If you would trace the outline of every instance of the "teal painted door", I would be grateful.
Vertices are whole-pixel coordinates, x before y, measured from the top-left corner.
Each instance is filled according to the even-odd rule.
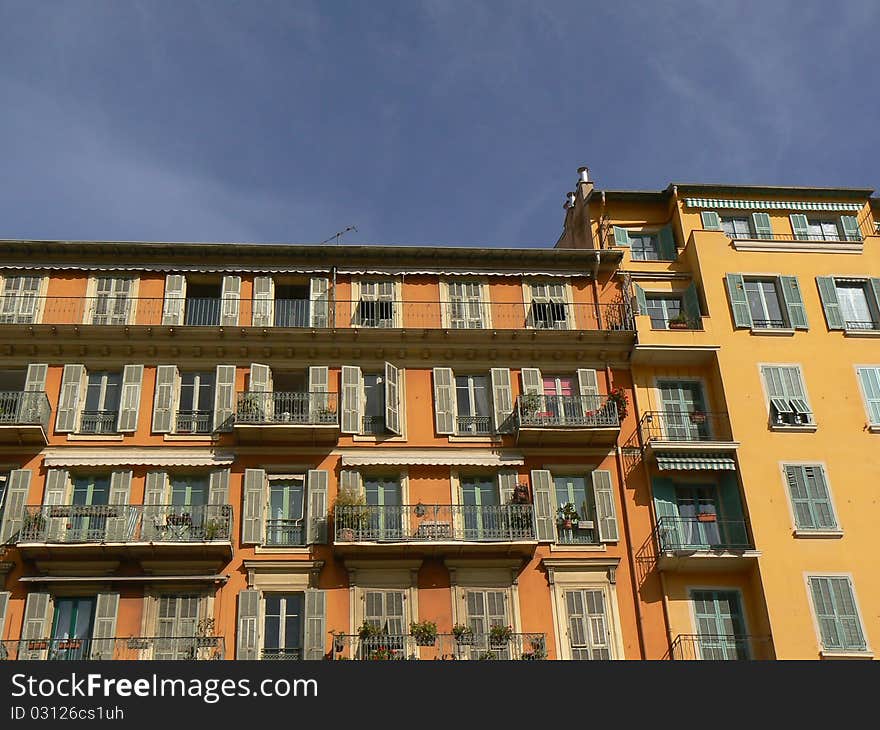
[[[748,640],[745,634],[744,622],[739,593],[735,591],[722,591],[696,590],[691,592],[691,598],[693,602],[698,636],[696,649],[700,659],[707,660],[733,660],[750,658]]]
[[[48,659],[53,660],[80,660],[89,658],[89,645],[94,617],[95,598],[57,598],[54,603],[55,607],[53,621],[52,640]]]
[[[676,501],[679,516],[676,535],[680,542],[680,548],[706,549],[721,547],[723,543],[722,532],[718,521],[721,517],[719,510],[718,489],[713,485],[677,485],[675,489]],[[700,515],[714,517],[715,521],[701,521]]]
[[[403,526],[401,502],[401,485],[397,478],[378,477],[364,479],[364,487],[367,504],[371,506],[370,514],[369,539],[384,540],[398,540],[403,538]]]
[[[97,508],[109,505],[109,499],[110,479],[108,475],[75,478],[73,482],[72,512],[67,533],[66,539],[73,542],[90,541],[103,541],[106,529],[107,511],[99,509],[86,509],[93,506]]]
[[[466,540],[474,540],[489,539],[498,535],[501,528],[500,519],[500,502],[498,486],[494,479],[486,477],[469,477],[461,479],[462,500],[464,512],[464,528]]]
[[[695,422],[691,415],[695,412],[706,412],[705,401],[702,387],[699,383],[693,382],[671,381],[664,381],[659,384],[665,429],[665,438],[674,441],[685,441],[708,440],[710,436],[709,424],[707,418],[700,422]]]

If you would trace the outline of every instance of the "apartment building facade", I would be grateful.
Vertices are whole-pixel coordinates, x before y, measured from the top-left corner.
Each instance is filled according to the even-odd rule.
[[[0,243],[0,328],[3,353],[0,438],[3,465],[0,576],[0,635],[3,657],[32,659],[624,659],[662,653],[665,637],[658,580],[651,584],[655,600],[645,602],[632,557],[653,527],[641,493],[628,490],[619,436],[636,428],[629,360],[634,341],[632,305],[618,273],[622,251],[7,241]]]
[[[565,229],[557,247],[624,251],[621,272],[635,302],[637,337],[632,359],[638,428],[621,434],[621,447],[632,464],[632,486],[649,483],[653,538],[636,551],[640,579],[661,578],[671,658],[694,659],[782,658],[873,658],[880,631],[880,602],[871,542],[879,508],[870,487],[880,478],[877,437],[880,414],[880,248],[876,200],[871,190],[673,185],[662,191],[598,191],[583,170],[576,192],[569,194]]]

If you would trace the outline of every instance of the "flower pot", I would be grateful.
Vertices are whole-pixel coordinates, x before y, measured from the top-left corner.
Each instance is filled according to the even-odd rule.
[[[455,637],[458,644],[463,645],[473,645],[474,641],[474,636],[470,633],[462,634]]]
[[[572,529],[573,525],[573,521],[570,519],[566,519],[562,521],[562,525],[563,529]]]
[[[510,638],[496,637],[489,637],[489,643],[490,647],[497,649],[502,649],[506,647]]]
[[[706,419],[706,415],[704,412],[696,411],[690,414],[690,419],[692,423],[697,424],[701,424],[705,423]]]
[[[667,323],[670,330],[686,330],[690,328],[687,322],[677,322],[671,321]]]
[[[697,515],[698,522],[716,522],[717,518],[717,515],[712,513],[702,513]]]
[[[339,530],[338,536],[339,535],[338,539],[341,541],[345,541],[347,542],[354,541],[355,535],[355,531],[351,528],[343,528]]]

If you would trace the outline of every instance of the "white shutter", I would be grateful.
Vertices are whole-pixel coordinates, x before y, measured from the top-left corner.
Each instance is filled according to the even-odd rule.
[[[313,366],[309,368],[308,390],[309,394],[308,399],[310,423],[324,423],[328,420],[326,416],[320,416],[321,412],[330,412],[330,406],[329,397],[326,395],[329,391],[329,368],[325,366]]]
[[[599,396],[599,391],[597,373],[596,369],[577,369],[577,375],[579,384],[580,396]]]
[[[168,502],[167,491],[168,481],[166,472],[160,471],[151,471],[146,474],[145,482],[144,503],[145,504],[142,527],[143,539],[147,541],[156,540],[161,540],[163,533],[158,529],[164,525]]]
[[[29,364],[27,369],[24,390],[27,392],[45,392],[45,384],[48,368],[48,364]]]
[[[241,276],[229,275],[223,277],[221,292],[221,326],[236,326],[239,322],[241,280]]]
[[[117,516],[108,517],[106,522],[105,533],[108,542],[121,542],[133,539],[131,535],[127,534],[128,517],[133,513],[125,506],[130,504],[130,491],[132,474],[132,470],[120,470],[112,472],[111,476],[108,503],[115,506],[120,506],[124,508],[113,514]]]
[[[162,320],[162,325],[183,325],[186,291],[186,278],[182,275],[166,275]]]
[[[137,429],[141,391],[144,367],[141,363],[136,365],[126,365],[124,369],[119,411],[118,427],[120,432],[135,432]]]
[[[340,470],[339,487],[340,491],[348,491],[354,494],[363,495],[363,486],[359,471],[344,469]]]
[[[245,469],[243,487],[242,535],[241,540],[242,544],[262,544],[263,529],[266,482],[266,472],[262,469]]]
[[[433,368],[434,401],[435,425],[437,434],[454,434],[456,429],[455,421],[456,417],[454,374],[452,368]]]
[[[513,411],[510,369],[506,368],[493,368],[489,371],[492,385],[494,426],[496,432],[500,433],[508,430],[508,421]]]
[[[259,602],[260,594],[258,590],[252,589],[240,590],[238,597],[238,626],[236,646],[236,660],[258,660],[259,642]]]
[[[208,504],[214,506],[222,506],[229,504],[229,488],[230,468],[216,469],[210,473]]]
[[[251,363],[250,367],[249,384],[248,388],[249,392],[254,392],[267,393],[272,392],[272,377],[271,368],[267,365],[255,363]]]
[[[534,368],[522,368],[521,373],[522,391],[524,395],[543,395],[543,379],[540,369]]]
[[[509,503],[513,495],[516,486],[518,482],[518,472],[511,470],[503,470],[498,472],[498,480],[500,504],[505,505]]]
[[[325,277],[313,277],[310,282],[310,306],[311,314],[310,316],[311,326],[315,328],[325,328],[330,326],[329,321],[329,279]]]
[[[32,592],[27,595],[21,635],[22,639],[32,640],[48,638],[48,621],[52,603],[50,594],[41,592]]]
[[[556,502],[554,484],[550,470],[532,470],[531,474],[536,532],[537,540],[544,542],[556,542],[555,522]]]
[[[18,469],[10,472],[7,484],[5,503],[0,524],[0,545],[7,542],[17,534],[22,528],[29,494],[32,472],[28,469]]]
[[[105,660],[112,659],[114,654],[115,637],[120,593],[98,593],[96,603],[94,625],[92,632],[92,640],[89,654],[89,658],[95,660]]]
[[[225,429],[234,412],[236,367],[232,365],[219,365],[216,367],[213,424],[214,431]]]
[[[59,433],[76,431],[79,411],[78,407],[85,370],[84,366],[80,364],[69,364],[64,366],[60,391],[59,404],[56,419],[55,431]]]
[[[390,363],[385,362],[385,425],[387,430],[397,435],[401,435],[402,431],[401,426],[401,408],[399,382],[399,369]]]
[[[593,470],[592,478],[598,530],[600,542],[617,542],[619,538],[619,533],[613,487],[610,470]]]
[[[305,625],[304,658],[308,660],[322,660],[325,654],[326,632],[326,595],[324,590],[307,589],[305,593]]]
[[[174,416],[174,410],[177,392],[178,373],[176,365],[159,365],[156,369],[156,375],[152,427],[152,432],[157,433],[169,433],[173,430]]]
[[[43,506],[63,505],[67,502],[68,472],[62,469],[48,469],[44,489]],[[49,516],[47,538],[48,542],[62,539],[67,529],[68,520],[66,516],[51,517],[53,510],[47,510]]]
[[[11,593],[8,591],[0,591],[0,642],[4,641],[5,633],[4,631],[5,627],[5,621],[8,608],[8,604]]]
[[[362,377],[360,368],[355,366],[342,366],[342,373],[341,411],[342,413],[341,432],[355,434],[361,432],[361,383]]]
[[[274,282],[271,276],[256,276],[253,281],[252,327],[269,327],[273,325],[274,321]]]
[[[308,518],[306,528],[307,544],[328,543],[327,522],[328,472],[324,470],[309,470],[307,486],[308,498]]]

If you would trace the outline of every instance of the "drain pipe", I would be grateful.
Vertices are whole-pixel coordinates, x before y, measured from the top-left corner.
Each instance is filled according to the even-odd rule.
[[[594,259],[592,275],[592,288],[593,292],[596,321],[598,330],[602,331],[601,306],[599,300],[598,277],[598,273],[601,260],[601,253],[597,248],[594,252]]]

